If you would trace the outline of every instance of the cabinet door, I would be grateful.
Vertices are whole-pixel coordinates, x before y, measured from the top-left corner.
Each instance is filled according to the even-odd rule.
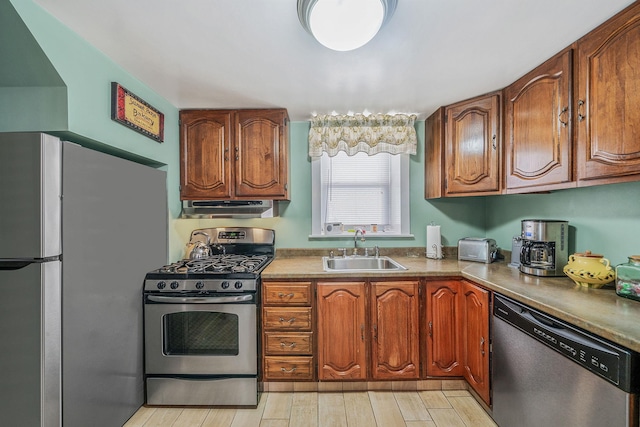
[[[419,312],[418,281],[403,281],[399,282],[371,282],[371,316],[373,337],[371,350],[372,368],[372,378],[377,379],[417,379],[419,375]]]
[[[480,194],[500,194],[500,95],[496,93],[489,95],[452,105],[446,108],[445,156],[446,174],[445,191],[448,196],[456,196]]]
[[[505,168],[507,193],[555,189],[575,186],[572,175],[572,144],[571,121],[572,50],[568,49],[552,58],[511,85],[504,90],[506,122],[505,131]]]
[[[640,168],[640,3],[636,3],[578,41],[578,87],[576,111],[577,117],[577,145],[578,185],[581,186],[635,180],[639,180]]]
[[[318,316],[317,322],[318,340],[318,363],[319,369],[318,376],[320,380],[367,379],[366,364],[365,313],[365,282],[349,282],[347,283],[317,283],[317,292]]]
[[[444,280],[442,281],[428,281],[426,285],[427,295],[426,309],[427,313],[427,376],[462,376],[464,371],[461,361],[461,327],[460,302],[461,286],[459,280]]]
[[[180,160],[181,164],[180,187],[180,196],[182,200],[199,200],[229,198],[232,194],[231,170],[229,152],[231,145],[231,112],[214,110],[186,110],[180,112]]]
[[[470,385],[488,405],[490,400],[489,373],[489,292],[469,282],[463,280],[461,284],[463,293],[463,309],[462,313],[464,326],[462,330],[463,342],[463,355],[464,375]]]
[[[233,151],[235,162],[235,194],[237,198],[252,199],[264,198],[282,200],[288,199],[288,120],[286,110],[241,110],[237,112],[235,125],[236,141]]]

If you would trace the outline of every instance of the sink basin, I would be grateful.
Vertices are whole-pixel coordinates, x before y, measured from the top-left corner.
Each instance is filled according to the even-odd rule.
[[[347,271],[351,272],[356,271],[395,271],[406,270],[406,268],[397,262],[390,258],[385,256],[377,257],[352,256],[348,257],[336,257],[338,258],[322,257],[324,271]]]

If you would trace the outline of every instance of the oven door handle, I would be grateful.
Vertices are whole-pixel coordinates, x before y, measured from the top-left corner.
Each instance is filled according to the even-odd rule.
[[[149,301],[163,303],[200,304],[223,303],[235,303],[251,301],[254,299],[254,295],[250,294],[245,295],[216,297],[178,297],[170,296],[148,295],[147,297]]]

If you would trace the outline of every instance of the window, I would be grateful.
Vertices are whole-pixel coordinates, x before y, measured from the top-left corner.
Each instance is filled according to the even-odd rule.
[[[312,159],[312,236],[334,235],[352,233],[357,226],[365,229],[367,234],[379,236],[396,237],[410,234],[409,197],[409,155],[382,153],[371,155],[361,152],[351,156],[342,151],[332,157],[326,153]],[[324,227],[328,224],[342,224],[342,226],[334,225],[330,231]]]

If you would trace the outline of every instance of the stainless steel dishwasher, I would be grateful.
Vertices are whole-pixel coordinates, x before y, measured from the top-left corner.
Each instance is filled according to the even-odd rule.
[[[501,295],[494,296],[492,357],[493,417],[500,427],[578,426],[583,427],[638,427],[638,388],[640,381],[639,354],[614,344]]]

